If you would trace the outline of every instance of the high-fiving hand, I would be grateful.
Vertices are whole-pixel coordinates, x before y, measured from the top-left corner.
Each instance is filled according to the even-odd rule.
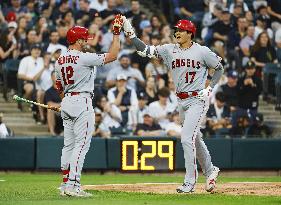
[[[122,15],[123,23],[124,21],[123,27],[125,35],[131,39],[135,37],[136,37],[136,35],[134,30],[129,20],[125,18],[127,17],[123,16]]]
[[[120,35],[120,33],[124,23],[122,16],[119,14],[117,15],[116,15],[113,21],[112,26],[112,31],[114,35]]]

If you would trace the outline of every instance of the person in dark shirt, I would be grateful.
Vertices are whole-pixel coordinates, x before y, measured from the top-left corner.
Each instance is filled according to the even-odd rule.
[[[76,11],[75,15],[75,19],[79,25],[85,25],[87,27],[89,26],[90,22],[92,19],[98,12],[97,10],[93,9],[90,8],[90,2],[87,0],[79,0],[79,10]]]
[[[224,92],[226,105],[230,107],[230,111],[233,112],[235,111],[238,105],[238,94],[237,89],[238,75],[237,71],[231,70],[227,73],[227,83],[223,85],[221,85],[218,89],[218,93],[219,91]]]
[[[255,137],[268,138],[272,135],[272,131],[269,126],[265,125],[263,119],[263,115],[260,113],[258,113],[255,118],[254,122],[249,128],[247,133],[247,137]]]
[[[256,66],[256,76],[261,77],[262,75],[262,69],[266,64],[267,63],[276,63],[278,62],[277,59],[276,51],[272,45],[271,45],[269,37],[267,32],[265,31],[259,34],[257,39],[251,50],[251,60]]]
[[[139,26],[141,21],[146,18],[146,17],[145,13],[140,10],[140,4],[138,0],[132,0],[131,3],[131,10],[125,13],[126,18],[128,19],[132,19],[132,24],[134,28],[135,28],[137,33],[140,33],[140,28]]]
[[[153,118],[152,117],[149,112],[146,112],[143,116],[143,123],[138,123],[136,127],[136,129],[134,134],[140,136],[151,136],[149,137],[156,136],[165,136],[165,132],[158,123],[155,123]]]
[[[279,27],[280,29],[281,23],[281,0],[267,0],[268,5],[267,9],[269,14],[270,14],[272,25],[271,23],[271,27],[276,31]]]
[[[51,18],[53,22],[55,25],[62,20],[62,16],[67,12],[70,10],[69,3],[68,5],[68,0],[61,0],[58,6],[56,8],[55,6],[51,15]]]
[[[47,117],[48,127],[50,132],[52,136],[55,136],[59,134],[63,129],[62,118],[61,120],[60,114],[59,114],[52,110],[48,109],[47,110]],[[57,93],[56,85],[55,81],[56,82],[55,72],[54,70],[51,74],[52,79],[53,83],[53,86],[48,89],[45,93],[44,99],[44,103],[50,106],[59,107],[60,107],[61,101],[61,99],[58,92]]]
[[[114,9],[116,5],[114,0],[108,0],[108,8],[100,12],[100,16],[102,17],[103,21],[103,25],[109,26],[110,24],[114,19],[115,15],[119,14],[119,11]]]
[[[246,66],[245,71],[245,76],[239,79],[238,84],[238,108],[234,116],[233,117],[233,122],[241,116],[248,115],[250,119],[250,123],[254,123],[253,122],[254,119],[257,114],[258,107],[258,103],[259,95],[261,94],[262,90],[262,83],[261,79],[255,76],[255,66],[253,62],[249,61]]]

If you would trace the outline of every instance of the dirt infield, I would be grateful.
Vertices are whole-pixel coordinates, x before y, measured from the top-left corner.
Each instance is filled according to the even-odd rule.
[[[271,196],[281,196],[281,183],[261,182],[240,182],[238,183],[223,183],[217,184],[217,187],[214,193],[230,195],[248,195]],[[181,184],[173,183],[137,183],[135,184],[117,184],[95,185],[87,185],[83,186],[84,189],[91,190],[102,190],[128,192],[150,193],[161,194],[177,194],[175,190]],[[195,194],[205,194],[207,193],[204,188],[204,184],[198,183],[196,186]]]

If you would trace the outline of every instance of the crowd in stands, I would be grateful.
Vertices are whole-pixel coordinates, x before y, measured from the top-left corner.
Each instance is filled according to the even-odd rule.
[[[263,117],[258,111],[259,97],[262,93],[265,100],[278,94],[275,90],[275,80],[281,71],[280,66],[275,66],[281,63],[281,0],[169,0],[152,0],[148,2],[161,5],[152,15],[141,10],[141,4],[145,2],[140,0],[129,0],[129,6],[122,0],[1,0],[0,5],[0,65],[0,81],[4,80],[3,71],[6,64],[11,60],[18,60],[18,71],[8,78],[8,87],[20,89],[24,97],[30,99],[53,106],[59,106],[61,101],[55,88],[54,63],[62,51],[67,49],[66,31],[74,25],[84,26],[89,28],[88,52],[107,52],[112,40],[112,34],[110,24],[116,14],[121,13],[131,20],[139,38],[147,44],[156,45],[176,42],[173,36],[173,26],[178,19],[188,19],[194,22],[197,27],[196,42],[208,46],[221,57],[225,70],[225,74],[214,89],[210,107],[202,127],[202,131],[206,137],[237,136],[270,136],[271,131],[263,122]],[[129,134],[141,136],[173,136],[180,137],[181,125],[179,114],[177,110],[177,99],[173,82],[168,69],[161,59],[152,59],[140,57],[129,39],[122,34],[121,39],[122,47],[118,60],[106,65],[97,68],[93,104],[95,108],[95,123],[96,129],[92,136],[106,138],[116,134]],[[53,111],[35,108],[35,116],[37,123],[47,123],[51,135],[57,135],[63,131],[62,123],[59,115]],[[14,87],[19,81],[23,86]],[[273,68],[269,69],[267,65],[273,64]]]

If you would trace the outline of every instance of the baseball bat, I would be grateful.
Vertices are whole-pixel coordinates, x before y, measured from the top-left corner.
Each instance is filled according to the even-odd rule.
[[[27,104],[32,104],[43,107],[43,108],[50,109],[57,112],[60,112],[60,108],[56,107],[43,104],[29,100],[28,100],[24,98],[22,98],[16,95],[14,95],[13,98],[15,101],[20,102],[29,103]]]

